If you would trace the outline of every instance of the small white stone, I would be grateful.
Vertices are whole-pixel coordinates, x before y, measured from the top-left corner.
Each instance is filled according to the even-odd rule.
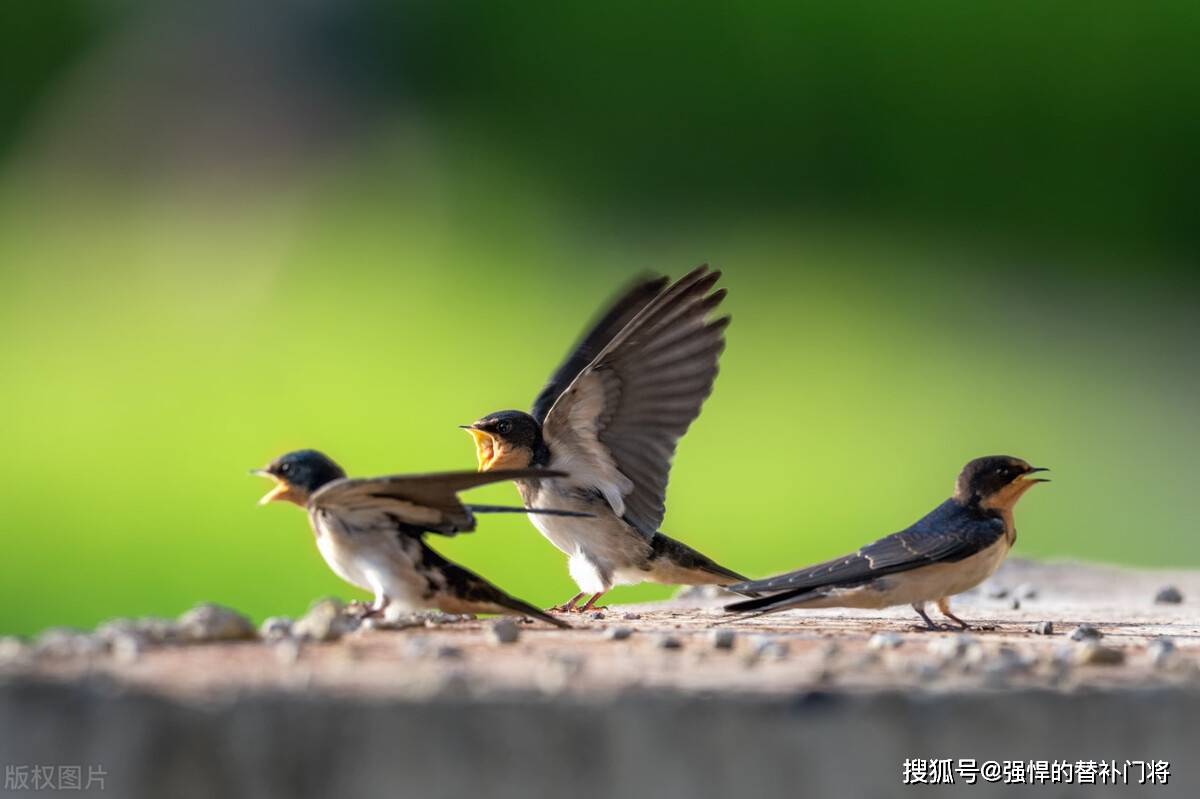
[[[941,636],[931,641],[928,646],[928,652],[944,660],[955,660],[965,657],[972,649],[980,646],[973,636],[966,634],[959,634],[950,636]]]
[[[718,628],[710,632],[709,637],[712,648],[720,650],[729,650],[733,648],[736,642],[737,635],[736,631],[726,628]]]
[[[1075,641],[1098,640],[1103,637],[1103,633],[1093,625],[1084,623],[1079,625],[1073,629],[1069,636],[1071,640]]]
[[[211,603],[204,603],[184,613],[178,621],[186,639],[197,642],[253,639],[257,637],[257,630],[248,618],[229,608]]]
[[[489,631],[492,642],[498,645],[502,645],[515,643],[520,638],[520,631],[518,625],[513,619],[505,617],[497,620],[489,625]]]
[[[1149,643],[1147,650],[1152,665],[1156,668],[1164,668],[1168,666],[1176,653],[1176,645],[1170,638],[1162,637],[1154,640]]]
[[[756,636],[753,640],[753,649],[755,658],[770,658],[778,660],[785,659],[789,653],[790,648],[786,641],[781,641],[771,636],[765,635],[761,636]]]
[[[896,633],[886,632],[880,632],[873,635],[869,640],[867,645],[869,649],[873,650],[890,649],[898,648],[904,643],[904,639]]]
[[[293,623],[290,618],[283,616],[273,616],[265,619],[260,626],[260,636],[266,640],[275,640],[290,637],[292,631]]]
[[[631,628],[624,626],[609,627],[605,632],[605,638],[612,640],[624,640],[630,638],[634,632]]]
[[[1119,665],[1125,661],[1125,656],[1122,650],[1104,645],[1097,640],[1091,639],[1083,642],[1076,650],[1074,659],[1077,664],[1084,665]]]

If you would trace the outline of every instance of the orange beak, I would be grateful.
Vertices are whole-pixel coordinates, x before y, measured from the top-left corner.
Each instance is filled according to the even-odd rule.
[[[263,469],[257,469],[250,472],[255,475],[268,478],[275,481],[276,485],[266,494],[258,500],[258,505],[263,506],[275,501],[288,501],[299,504],[297,496],[293,493],[290,485],[273,474]]]
[[[471,435],[475,442],[478,467],[479,472],[487,471],[495,461],[498,449],[496,440],[491,434],[472,425],[460,426]]]

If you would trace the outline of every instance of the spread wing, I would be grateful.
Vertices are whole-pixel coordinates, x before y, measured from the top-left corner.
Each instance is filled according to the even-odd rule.
[[[417,475],[401,475],[359,479],[340,479],[327,484],[314,493],[308,503],[310,508],[330,510],[362,520],[361,527],[387,526],[420,530],[452,536],[458,533],[472,531],[476,525],[472,508],[461,503],[456,493],[482,485],[506,480],[561,476],[566,474],[539,469],[515,469],[483,472],[454,472]]]
[[[665,493],[676,444],[698,414],[713,385],[729,317],[707,318],[725,296],[724,290],[711,291],[721,274],[701,266],[658,294],[584,367],[548,410],[542,430],[554,458],[553,465],[571,472],[574,482],[592,486],[601,493],[615,512],[648,537],[655,535],[665,513]]]
[[[639,277],[631,283],[590,327],[582,339],[577,343],[537,397],[532,407],[531,414],[540,424],[544,422],[549,411],[555,402],[577,376],[629,322],[640,311],[661,292],[668,282],[666,277]]]
[[[983,517],[970,513],[953,500],[948,500],[931,513],[907,529],[874,542],[847,556],[771,578],[744,582],[729,586],[729,590],[772,593],[785,592],[790,596],[831,587],[845,587],[864,583],[874,578],[938,562],[962,560],[994,544],[1004,533],[1004,524],[1000,518]],[[776,595],[728,606],[733,610],[753,610],[779,601],[780,597]]]

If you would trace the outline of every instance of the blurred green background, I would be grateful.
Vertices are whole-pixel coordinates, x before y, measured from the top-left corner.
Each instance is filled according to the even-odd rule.
[[[256,615],[297,614],[319,595],[361,596],[325,569],[298,508],[254,506],[268,486],[245,471],[293,447],[320,447],[357,475],[475,467],[470,440],[454,426],[503,407],[526,407],[592,313],[634,272],[679,274],[705,260],[724,269],[733,321],[716,391],[677,453],[664,528],[733,568],[758,576],[834,555],[908,524],[947,495],[960,465],[978,454],[1011,453],[1054,468],[1054,482],[1022,501],[1017,554],[1175,567],[1200,566],[1193,498],[1197,481],[1197,288],[1200,109],[1200,6],[1190,2],[757,4],[412,2],[162,3],[7,3],[0,12],[5,69],[0,71],[0,535],[0,632],[29,633],[50,624],[90,625],[113,615],[176,614],[201,599],[224,602]],[[574,593],[561,556],[520,517],[486,519],[478,533],[434,545],[521,596],[546,605]],[[665,596],[671,589],[649,586],[614,591],[614,602]],[[517,501],[510,485],[475,492],[473,501]]]

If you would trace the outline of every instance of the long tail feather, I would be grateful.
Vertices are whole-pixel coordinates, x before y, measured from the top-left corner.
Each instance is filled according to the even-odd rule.
[[[761,596],[729,604],[724,607],[725,611],[731,613],[742,613],[754,611],[758,612],[743,618],[751,618],[791,607],[796,599],[804,595],[814,593],[807,589],[799,589],[790,591]]]
[[[465,507],[473,513],[510,513],[533,514],[591,518],[594,514],[583,512],[544,508],[533,508],[472,504],[466,504]]]

